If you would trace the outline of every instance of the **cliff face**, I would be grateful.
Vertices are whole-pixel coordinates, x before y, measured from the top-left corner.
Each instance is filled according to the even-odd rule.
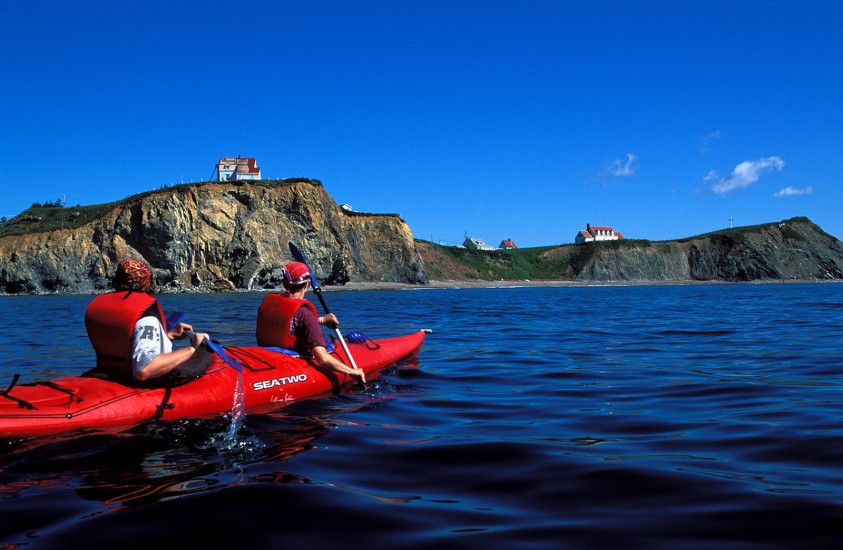
[[[222,290],[271,288],[281,285],[281,266],[292,259],[287,245],[290,240],[301,248],[318,280],[427,284],[427,275],[407,224],[396,215],[378,215],[347,212],[340,208],[318,183],[304,182],[270,186],[240,181],[183,186],[155,193],[118,206],[107,215],[75,229],[0,237],[0,293],[47,292],[86,293],[108,288],[118,262],[127,256],[143,259],[153,268],[156,285],[161,289],[183,290],[191,288]]]
[[[583,281],[742,281],[789,279],[815,279],[822,280],[843,279],[843,243],[827,234],[806,218],[794,218],[782,222],[718,232],[713,234],[677,241],[653,243],[645,241],[591,243],[547,251],[547,258],[567,256],[569,260],[568,278]]]

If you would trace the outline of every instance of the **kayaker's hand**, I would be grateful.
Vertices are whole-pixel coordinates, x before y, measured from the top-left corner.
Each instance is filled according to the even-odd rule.
[[[168,337],[172,340],[179,340],[183,339],[188,336],[188,333],[193,331],[193,327],[191,325],[184,323],[179,323],[168,333]]]
[[[335,329],[339,327],[339,322],[336,316],[332,313],[329,313],[324,316],[318,319],[320,324],[325,326],[331,329]]]
[[[356,369],[352,369],[349,373],[349,375],[357,379],[362,383],[366,383],[365,373],[362,369],[358,368]]]
[[[190,344],[193,349],[197,349],[203,343],[205,339],[209,339],[208,334],[204,333],[192,333],[191,338],[191,344]]]

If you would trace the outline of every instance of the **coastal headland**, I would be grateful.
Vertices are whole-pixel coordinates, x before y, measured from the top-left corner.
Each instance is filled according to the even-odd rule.
[[[491,251],[439,245],[413,238],[411,229],[399,215],[356,212],[340,207],[317,180],[299,178],[291,180],[216,182],[180,185],[102,205],[70,208],[51,205],[34,206],[0,225],[0,294],[48,293],[83,294],[107,290],[117,262],[124,257],[142,258],[152,267],[158,292],[199,292],[273,289],[281,284],[280,266],[290,260],[287,243],[293,241],[306,253],[312,270],[324,285],[350,289],[385,288],[419,288],[607,284],[677,284],[734,282],[843,281],[843,244],[803,216],[670,241],[622,240]]]

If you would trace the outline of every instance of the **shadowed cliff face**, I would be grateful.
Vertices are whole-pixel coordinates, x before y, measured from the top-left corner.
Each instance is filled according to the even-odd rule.
[[[153,194],[119,206],[105,216],[72,230],[61,230],[0,238],[0,293],[45,292],[88,293],[108,288],[118,262],[125,257],[144,259],[153,268],[156,285],[162,290],[223,290],[274,288],[281,284],[281,266],[292,259],[287,245],[291,240],[301,248],[319,281],[333,277],[334,281],[428,283],[427,274],[415,247],[410,229],[398,216],[344,212],[318,183],[306,182],[270,186],[241,182],[224,182],[180,187]]]

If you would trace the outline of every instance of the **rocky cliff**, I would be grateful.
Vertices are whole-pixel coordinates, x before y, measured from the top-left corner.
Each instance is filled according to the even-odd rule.
[[[644,241],[602,243],[590,249],[592,253],[580,259],[575,279],[587,281],[726,281],[730,282],[795,279],[813,279],[824,280],[843,279],[843,243],[827,234],[806,218],[794,218],[779,222],[718,232],[694,238],[668,242],[652,243]]]
[[[727,230],[676,241],[654,242],[639,240],[611,241],[507,251],[477,251],[418,242],[418,247],[432,278],[436,280],[541,280],[597,282],[721,281],[729,282],[796,279],[817,280],[843,280],[843,243],[827,234],[806,218],[794,218],[779,222]]]
[[[108,288],[118,260],[128,257],[143,259],[153,268],[156,286],[161,290],[221,290],[270,288],[280,286],[280,267],[291,259],[287,242],[295,242],[307,256],[311,268],[319,279],[339,283],[347,281],[427,284],[427,274],[415,246],[410,228],[399,216],[348,212],[339,207],[316,180],[289,182],[223,182],[179,186],[121,202],[103,216],[74,228],[0,237],[0,292],[13,293],[46,292],[86,293]]]

